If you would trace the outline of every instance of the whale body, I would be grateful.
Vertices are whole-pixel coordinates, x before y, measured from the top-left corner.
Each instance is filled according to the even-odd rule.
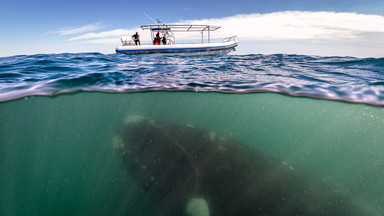
[[[196,127],[153,120],[138,116],[129,116],[122,126],[115,141],[115,146],[119,149],[124,165],[141,190],[154,205],[151,215],[163,215],[218,216],[237,215],[241,216],[254,215],[365,215],[351,200],[330,187],[312,180],[302,172],[298,171],[275,159],[267,156],[252,148],[210,131]]]

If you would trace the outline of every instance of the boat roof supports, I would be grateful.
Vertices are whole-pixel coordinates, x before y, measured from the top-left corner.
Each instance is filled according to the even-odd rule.
[[[150,30],[152,34],[152,32],[161,31],[180,32],[200,32],[202,36],[202,44],[204,41],[204,32],[207,31],[208,33],[208,43],[210,43],[210,33],[211,31],[215,31],[220,28],[220,26],[206,25],[202,25],[182,24],[154,24],[152,25],[143,25],[140,27],[144,30]]]

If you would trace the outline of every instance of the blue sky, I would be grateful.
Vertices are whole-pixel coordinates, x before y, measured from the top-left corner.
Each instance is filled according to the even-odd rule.
[[[0,39],[0,56],[7,56],[23,54],[72,52],[92,52],[113,53],[116,46],[120,45],[120,36],[131,35],[142,24],[152,23],[143,13],[147,13],[154,18],[159,18],[167,23],[191,22],[196,23],[204,22],[223,26],[217,36],[237,34],[240,42],[238,49],[238,54],[258,53],[265,54],[280,53],[318,55],[347,55],[361,57],[384,57],[384,4],[382,0],[324,0],[320,1],[302,0],[238,0],[234,1],[202,0],[186,1],[174,0],[156,1],[150,0],[146,1],[68,0],[1,0],[0,5],[1,32]]]

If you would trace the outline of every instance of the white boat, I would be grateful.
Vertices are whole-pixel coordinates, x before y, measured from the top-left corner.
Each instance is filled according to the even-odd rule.
[[[191,25],[169,24],[156,24],[152,25],[143,25],[140,27],[144,30],[150,30],[152,41],[154,40],[156,32],[167,38],[162,45],[137,45],[131,40],[126,38],[122,38],[122,45],[116,48],[116,52],[131,55],[147,54],[176,55],[225,55],[233,51],[238,44],[235,36],[225,38],[220,42],[211,43],[210,38],[211,31],[214,31],[220,28],[220,26],[204,25]],[[176,42],[173,32],[200,32],[202,36],[201,39],[201,43],[193,43],[185,44]],[[204,32],[207,36],[207,43],[204,43]]]

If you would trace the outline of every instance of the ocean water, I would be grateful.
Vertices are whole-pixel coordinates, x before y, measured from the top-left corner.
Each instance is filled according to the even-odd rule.
[[[191,125],[233,140],[286,166],[294,175],[319,181],[322,189],[326,187],[369,215],[384,215],[384,59],[378,58],[329,57],[290,55],[233,55],[218,57],[161,57],[145,56],[133,57],[114,54],[84,53],[72,54],[61,54],[0,57],[0,215],[154,215],[153,209],[158,209],[122,162],[121,154],[114,146],[115,138],[128,116],[139,116],[178,125]],[[235,179],[221,179],[220,182],[228,182],[228,187],[237,185]],[[313,212],[313,215],[336,215],[331,212]]]

